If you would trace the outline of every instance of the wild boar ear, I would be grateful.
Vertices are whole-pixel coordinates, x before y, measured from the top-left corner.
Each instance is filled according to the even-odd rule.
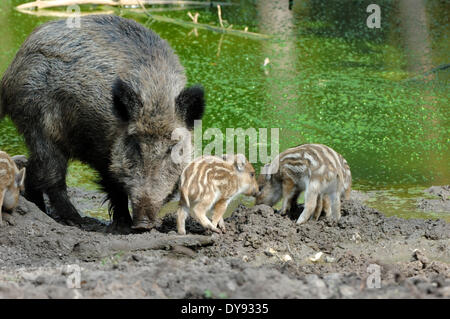
[[[123,81],[122,79],[118,78],[114,83],[112,90],[113,98],[113,105],[115,114],[121,119],[126,122],[133,118],[138,110],[142,105],[141,101],[136,92],[132,89],[130,85]]]
[[[27,166],[28,160],[26,156],[24,155],[14,155],[16,156],[12,156],[12,159],[14,163],[15,163],[18,168],[19,169],[20,169]]]
[[[203,87],[199,85],[196,85],[191,87],[183,89],[175,100],[176,110],[181,116],[185,121],[188,128],[192,129],[194,125],[194,121],[202,118],[205,108],[205,104],[204,91]]]
[[[235,157],[235,165],[238,171],[240,172],[244,171],[245,166],[247,161],[246,160],[245,156],[242,154],[236,154]]]
[[[19,172],[19,173],[16,174],[15,179],[16,184],[18,188],[22,190],[24,189],[24,185],[25,177],[26,168],[22,168]]]

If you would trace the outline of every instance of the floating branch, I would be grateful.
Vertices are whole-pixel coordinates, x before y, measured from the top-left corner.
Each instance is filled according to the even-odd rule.
[[[225,28],[224,27],[221,15],[221,7],[222,6],[218,5],[217,4],[218,14],[219,21],[221,28]]]
[[[208,30],[220,33],[230,34],[234,35],[241,36],[258,39],[269,39],[272,37],[269,35],[245,31],[244,30],[228,29],[213,26],[206,24],[196,23],[187,21],[179,20],[163,16],[154,15],[147,12],[148,17],[157,21],[158,21],[176,24],[185,27],[195,28],[199,28]]]
[[[198,22],[199,13],[197,11],[194,16],[190,13],[192,12],[188,12],[188,15],[196,25]],[[193,28],[192,31],[189,32],[188,36],[192,35],[190,34],[193,33],[194,33],[195,36],[198,37],[198,32],[197,28]]]
[[[66,18],[73,17],[73,12],[58,11],[44,10],[34,11],[26,9],[27,10],[16,9],[21,13],[23,13],[39,17],[47,17]],[[109,10],[106,11],[104,10],[100,11],[84,12],[79,13],[80,16],[95,15],[108,15],[113,14],[116,12]]]
[[[190,18],[191,18],[193,22],[197,24],[198,22],[199,13],[197,13],[199,12],[195,13],[194,17],[191,13],[192,12],[189,12],[187,13]]]
[[[35,16],[41,17],[48,17],[65,18],[72,17],[74,13],[72,12],[60,11],[46,10],[48,9],[38,10],[20,9],[16,8],[18,12]],[[79,14],[80,16],[95,15],[110,15],[115,14],[115,11],[109,10],[97,10],[99,11],[80,12]],[[171,8],[152,8],[147,10],[151,12],[158,12],[177,11],[186,10],[186,7],[175,7]],[[130,9],[126,9],[132,12],[136,12],[141,13],[144,11],[141,9]],[[198,6],[194,6],[190,8],[202,8]]]
[[[217,27],[206,24],[204,24],[179,20],[167,17],[150,14],[148,10],[144,6],[141,0],[137,0],[141,6],[144,13],[150,18],[157,21],[166,22],[176,24],[181,26],[186,27],[200,28],[216,32],[248,37],[260,39],[267,39],[271,38],[271,36],[263,34],[251,32],[247,32],[247,27],[245,31],[229,29],[225,29],[224,27]]]

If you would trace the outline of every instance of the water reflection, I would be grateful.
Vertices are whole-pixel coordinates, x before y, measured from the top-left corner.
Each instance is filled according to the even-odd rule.
[[[405,50],[405,54],[407,61],[407,67],[410,72],[417,73],[424,73],[432,68],[432,60],[431,43],[428,29],[427,14],[424,0],[399,0],[399,18],[401,31],[403,35],[402,39],[404,43]],[[433,77],[431,73],[429,77]]]
[[[298,101],[298,87],[295,79],[298,75],[296,63],[298,59],[297,47],[295,41],[294,22],[293,11],[289,1],[281,0],[261,0],[257,2],[258,24],[260,31],[265,34],[271,34],[275,36],[276,40],[262,42],[262,51],[265,58],[264,69],[266,89],[266,105],[272,112],[266,112],[271,117],[273,111],[277,112],[277,122],[282,125],[297,114],[303,112],[306,106],[300,102],[294,107],[289,101]],[[292,145],[292,141],[297,140],[297,145],[304,140],[299,131],[284,127],[280,133],[280,152]]]

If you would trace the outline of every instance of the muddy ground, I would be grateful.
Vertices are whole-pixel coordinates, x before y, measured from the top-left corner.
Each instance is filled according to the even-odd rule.
[[[295,219],[301,209],[300,205],[290,218],[275,213],[272,208],[262,205],[249,208],[241,206],[226,220],[227,232],[219,235],[206,232],[193,220],[187,222],[188,236],[179,236],[175,233],[176,225],[175,216],[170,214],[159,220],[151,232],[141,234],[115,235],[105,233],[106,223],[87,218],[83,229],[58,223],[21,197],[19,208],[11,215],[4,213],[4,224],[0,229],[0,297],[7,298],[450,298],[450,224],[440,220],[403,219],[385,216],[381,213],[364,205],[364,194],[353,191],[352,198],[343,204],[343,216],[337,224],[332,224],[322,218],[297,227]],[[81,209],[88,209],[86,202],[91,202],[94,207],[101,204],[102,194],[74,189],[70,193],[75,203],[84,205]],[[380,273],[380,288],[376,288],[378,269]],[[445,193],[446,187],[437,187],[434,191]],[[438,199],[445,202],[450,200],[446,197]],[[79,289],[69,288],[79,284]]]

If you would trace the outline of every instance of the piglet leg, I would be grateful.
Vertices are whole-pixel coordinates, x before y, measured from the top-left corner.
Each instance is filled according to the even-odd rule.
[[[308,189],[305,194],[305,205],[304,209],[302,213],[299,217],[297,221],[297,224],[302,224],[309,220],[309,219],[314,212],[314,211],[316,207],[318,194],[314,192],[308,192]]]
[[[226,231],[225,224],[223,218],[223,216],[225,212],[228,205],[227,200],[222,200],[217,202],[214,208],[214,213],[212,219],[212,223],[215,227],[219,226],[219,227],[224,233]]]
[[[1,227],[3,223],[2,220],[2,210],[3,202],[6,191],[7,190],[2,190],[0,193],[0,225]]]
[[[198,220],[198,221],[205,229],[209,229],[217,233],[220,233],[220,231],[217,227],[213,225],[209,219],[207,218],[206,214],[209,209],[210,204],[200,203],[193,208],[194,217]]]
[[[280,214],[283,215],[287,214],[290,210],[291,209],[291,205],[296,195],[298,197],[299,193],[296,188],[294,183],[289,179],[285,179],[287,180],[284,180],[282,185],[283,199],[282,208]]]
[[[185,225],[186,218],[188,217],[189,211],[188,207],[181,205],[180,206],[177,211],[177,228],[178,234],[183,235],[185,235],[186,234]]]

